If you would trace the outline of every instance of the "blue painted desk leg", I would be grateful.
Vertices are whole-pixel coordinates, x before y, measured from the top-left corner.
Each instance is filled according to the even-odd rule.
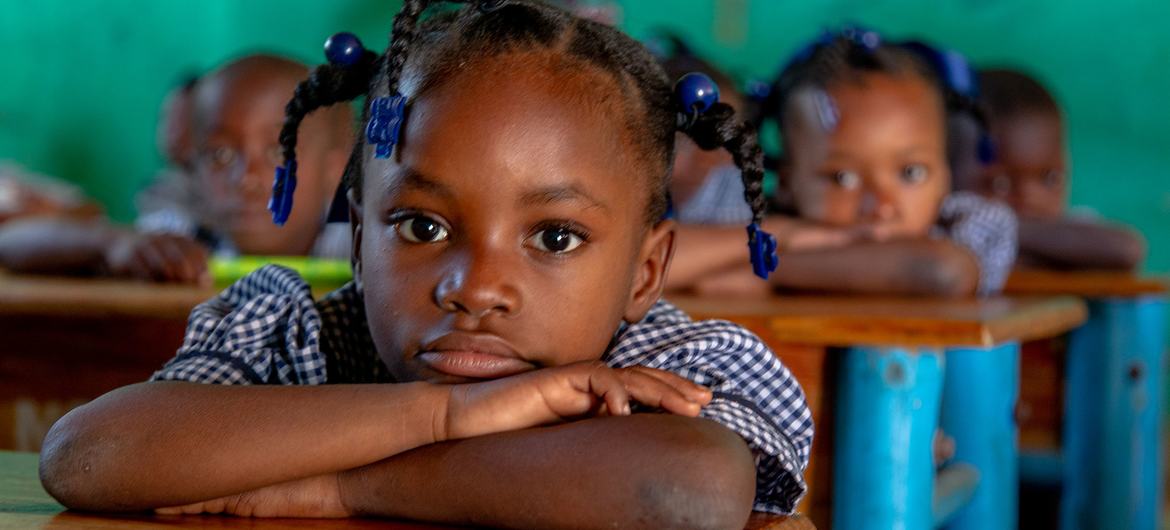
[[[833,527],[848,529],[879,529],[926,530],[932,528],[931,502],[934,474],[931,458],[931,440],[937,426],[942,384],[942,355],[934,350],[917,351],[898,348],[855,347],[844,351],[839,365],[833,482]]]
[[[1063,452],[1064,460],[1064,491],[1061,510],[1061,526],[1065,529],[1108,529],[1157,530],[1160,526],[1160,507],[1162,496],[1162,444],[1165,329],[1166,301],[1153,298],[1110,299],[1090,301],[1090,321],[1072,334],[1068,354]]]
[[[942,403],[941,428],[956,441],[955,461],[973,466],[979,473],[978,485],[970,502],[946,522],[949,530],[1008,529],[1017,527],[1018,481],[1018,431],[1015,419],[1019,382],[1019,343],[1010,343],[988,349],[960,348],[947,350]]]

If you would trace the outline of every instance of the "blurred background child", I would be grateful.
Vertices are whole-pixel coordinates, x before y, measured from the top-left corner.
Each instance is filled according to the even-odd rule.
[[[945,99],[934,72],[909,50],[882,43],[876,33],[853,28],[823,37],[795,56],[776,81],[764,110],[778,124],[784,149],[779,166],[780,186],[775,202],[785,224],[776,229],[784,251],[771,283],[779,288],[841,292],[947,296],[994,293],[1002,286],[1015,258],[1015,218],[1007,208],[970,193],[950,193]],[[709,276],[696,284],[701,293],[743,294],[762,290],[742,267]]]
[[[171,94],[164,108],[160,133],[162,149],[175,170],[146,196],[144,214],[136,229],[101,223],[38,219],[9,224],[0,230],[0,266],[17,272],[117,276],[182,283],[207,282],[207,259],[211,253],[222,255],[310,256],[349,259],[350,234],[347,222],[326,223],[353,142],[351,110],[343,104],[308,118],[302,130],[298,159],[300,167],[296,198],[301,205],[284,226],[276,226],[267,207],[274,167],[280,164],[279,132],[284,120],[284,105],[309,69],[301,63],[272,55],[250,55],[231,62]]]
[[[995,144],[995,161],[985,172],[979,187],[987,195],[1009,203],[1020,218],[1019,237],[1021,264],[1028,266],[1076,269],[1110,269],[1133,270],[1141,264],[1145,255],[1145,242],[1141,235],[1128,227],[1099,220],[1092,215],[1073,213],[1068,209],[1069,167],[1062,112],[1054,97],[1035,79],[1019,71],[992,68],[980,75],[982,98],[988,113],[989,129]]]

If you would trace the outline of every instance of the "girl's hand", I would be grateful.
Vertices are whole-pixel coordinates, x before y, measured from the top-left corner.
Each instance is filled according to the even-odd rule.
[[[207,250],[200,244],[192,239],[176,235],[162,234],[144,234],[132,232],[123,232],[114,237],[104,256],[105,269],[110,275],[165,282],[211,285],[211,280],[207,269],[208,257]]]
[[[336,472],[273,485],[238,494],[183,506],[156,509],[155,513],[162,515],[201,514],[222,514],[243,517],[272,518],[345,518],[353,515],[344,505],[341,500],[338,478]]]
[[[440,434],[441,439],[451,440],[516,430],[598,415],[629,415],[631,400],[675,414],[696,417],[701,407],[710,401],[712,394],[709,390],[672,373],[645,367],[613,368],[597,361],[548,368],[487,382],[453,386],[447,409],[445,428]]]

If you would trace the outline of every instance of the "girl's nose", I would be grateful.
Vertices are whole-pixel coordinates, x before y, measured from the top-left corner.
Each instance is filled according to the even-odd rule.
[[[892,193],[879,189],[868,189],[863,193],[860,205],[860,218],[873,221],[888,221],[897,217],[897,207]]]
[[[513,281],[512,267],[497,255],[482,251],[468,254],[450,266],[437,285],[434,294],[435,303],[445,312],[465,315],[477,319],[481,319],[493,314],[506,317],[515,315],[520,309],[520,301],[519,290]]]

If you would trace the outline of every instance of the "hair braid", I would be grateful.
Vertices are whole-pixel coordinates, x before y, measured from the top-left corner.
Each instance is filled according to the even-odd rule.
[[[374,75],[374,67],[377,57],[375,53],[367,51],[363,55],[359,63],[349,67],[345,67],[328,64],[320,66],[313,70],[308,79],[299,83],[285,109],[285,119],[280,133],[279,140],[285,161],[295,160],[295,150],[298,139],[299,126],[305,117],[317,109],[353,99],[365,94]]]
[[[738,119],[732,107],[724,103],[717,103],[700,115],[690,127],[684,131],[701,149],[710,150],[721,148],[726,149],[732,156],[735,164],[740,170],[743,183],[745,200],[752,209],[754,222],[761,223],[766,212],[767,203],[763,189],[764,169],[763,152],[759,144],[757,132],[751,125]]]

